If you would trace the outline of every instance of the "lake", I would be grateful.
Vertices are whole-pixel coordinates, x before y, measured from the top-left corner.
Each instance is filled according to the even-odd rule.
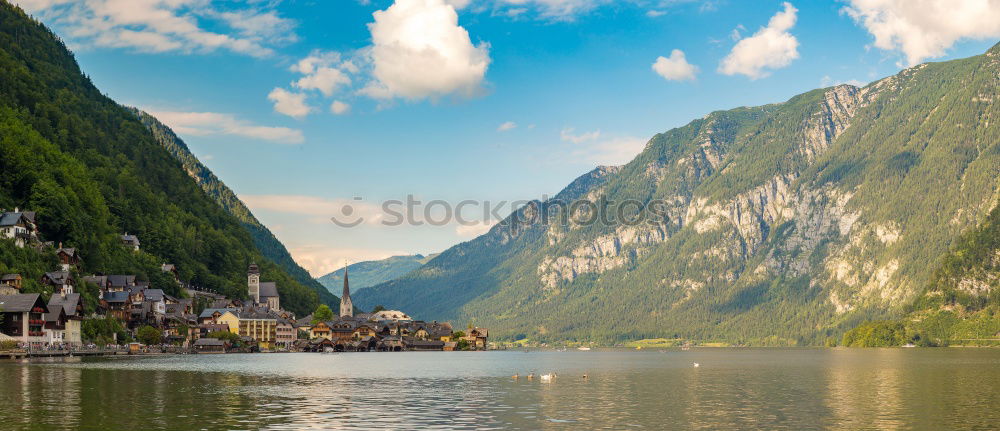
[[[78,359],[24,362],[0,360],[0,429],[188,430],[205,429],[391,429],[395,430],[460,429],[568,430],[591,429],[792,429],[996,429],[1000,424],[1000,349],[694,349],[689,351],[447,352],[207,355]],[[559,374],[553,382],[528,381],[524,376],[530,372]]]

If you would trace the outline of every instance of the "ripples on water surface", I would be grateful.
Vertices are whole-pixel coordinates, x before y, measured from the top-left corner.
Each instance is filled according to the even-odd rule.
[[[1000,350],[972,349],[821,350],[803,349],[706,349],[689,351],[643,352],[479,352],[203,355],[78,360],[46,362],[0,362],[0,429],[210,429],[400,429],[520,429],[524,430],[631,429],[997,429],[1000,425]],[[527,381],[524,377],[530,371],[559,373],[555,382]],[[518,382],[510,378],[516,371],[522,376]]]

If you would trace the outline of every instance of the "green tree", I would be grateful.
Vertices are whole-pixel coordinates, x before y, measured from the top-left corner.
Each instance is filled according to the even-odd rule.
[[[137,336],[138,340],[144,344],[149,345],[154,345],[162,343],[162,335],[161,331],[151,326],[145,325],[137,329]]]
[[[382,305],[377,305],[373,308],[372,313],[373,314],[382,311],[386,310],[386,308]]]
[[[316,309],[313,314],[313,318],[311,323],[315,324],[316,323],[322,321],[329,321],[334,319],[334,315],[331,309],[325,304],[320,304]]]

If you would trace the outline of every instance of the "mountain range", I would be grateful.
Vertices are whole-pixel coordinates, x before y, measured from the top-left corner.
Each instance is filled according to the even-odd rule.
[[[347,266],[350,276],[350,289],[354,292],[388,281],[398,278],[420,267],[436,256],[436,254],[426,255],[418,254],[414,255],[394,256],[385,259],[359,262]],[[340,293],[343,285],[343,267],[315,279],[332,293]]]
[[[379,304],[425,318],[487,326],[500,339],[621,341],[656,337],[756,345],[817,345],[838,337],[863,321],[901,317],[923,295],[959,237],[982,224],[998,201],[1000,181],[1000,133],[997,98],[1000,79],[1000,45],[981,55],[947,62],[921,64],[862,87],[843,85],[809,91],[781,103],[713,112],[686,125],[655,135],[636,158],[622,167],[601,167],[577,179],[552,200],[527,204],[483,236],[448,249],[422,267],[402,277],[358,292],[354,300],[362,309]],[[641,206],[625,212],[648,222],[576,222],[592,208],[628,201],[640,202]],[[960,283],[958,288],[973,296],[986,293]],[[569,223],[552,223],[562,216]]]

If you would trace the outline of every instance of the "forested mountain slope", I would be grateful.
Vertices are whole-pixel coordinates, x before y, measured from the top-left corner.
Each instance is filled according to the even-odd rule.
[[[379,260],[358,262],[347,266],[350,276],[350,283],[351,291],[355,292],[387,281],[394,280],[418,268],[437,255],[433,254],[427,256],[416,254],[417,255],[394,256]],[[331,292],[340,292],[343,285],[343,267],[315,279]]]
[[[279,267],[265,260],[238,219],[227,213],[197,186],[181,165],[154,137],[133,113],[103,95],[80,70],[74,58],[57,36],[7,1],[0,1],[0,173],[0,208],[20,207],[36,211],[43,238],[77,248],[83,260],[81,272],[134,273],[172,294],[178,289],[160,270],[160,263],[176,263],[183,279],[233,297],[246,297],[246,266],[254,260],[262,265],[262,279],[277,281],[284,306],[303,315],[317,307],[318,293],[301,285]],[[27,279],[38,280],[44,270],[53,270],[51,253],[37,253],[29,249],[16,249],[7,241],[2,241],[2,272],[21,272]],[[121,246],[120,235],[125,232],[140,236],[142,252],[132,252]],[[93,302],[93,292],[86,293]]]
[[[261,223],[229,187],[197,159],[184,142],[168,127],[147,113],[134,108],[129,108],[152,133],[158,142],[180,161],[184,169],[212,199],[220,205],[224,210],[238,219],[250,234],[258,250],[267,258],[277,264],[302,285],[317,292],[321,301],[331,306],[339,306],[339,298],[317,281],[303,268],[296,263],[285,247],[266,226]]]
[[[912,311],[901,320],[908,332],[906,341],[921,341],[935,345],[1000,345],[1000,206],[994,208],[984,222],[978,227],[962,236],[933,275],[926,291],[915,303]]]
[[[448,250],[422,268],[398,280],[364,290],[355,300],[363,308],[378,303],[428,319],[468,321],[492,328],[492,334],[507,338],[616,340],[666,337],[753,344],[819,344],[864,320],[898,316],[923,291],[954,240],[966,230],[979,224],[997,203],[1000,180],[1000,134],[997,99],[1000,80],[1000,45],[982,55],[954,61],[919,65],[861,88],[845,85],[811,91],[779,104],[714,112],[683,127],[654,136],[635,160],[583,187],[568,187],[583,200],[661,202],[667,217],[656,223],[543,224],[538,219],[553,204],[536,202],[515,213],[516,221],[499,225],[486,235]]]

